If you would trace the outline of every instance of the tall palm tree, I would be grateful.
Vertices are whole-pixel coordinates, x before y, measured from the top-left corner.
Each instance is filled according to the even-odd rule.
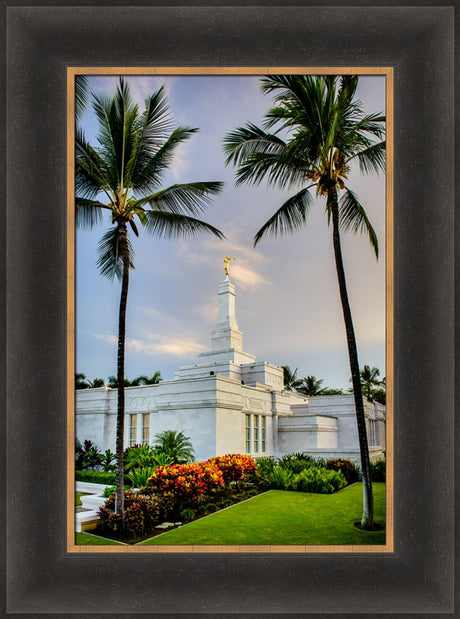
[[[323,379],[317,379],[312,374],[301,379],[301,384],[297,388],[298,393],[307,396],[317,396],[323,394],[324,390],[321,386],[324,381]]]
[[[286,366],[282,366],[283,372],[284,389],[288,391],[295,391],[301,383],[301,379],[297,378],[298,367],[293,372],[288,365],[284,365]]]
[[[373,400],[373,395],[374,387],[382,385],[382,382],[378,378],[380,374],[379,368],[373,367],[372,368],[368,365],[364,365],[362,370],[360,372],[360,376],[363,393],[368,400]]]
[[[237,183],[247,182],[257,184],[266,178],[269,184],[285,188],[296,188],[296,192],[283,204],[255,235],[255,245],[267,234],[277,235],[295,231],[304,225],[309,211],[314,201],[311,190],[315,189],[317,196],[325,198],[328,223],[332,225],[333,248],[346,333],[357,421],[363,480],[363,511],[361,523],[364,528],[371,528],[373,521],[373,500],[369,456],[356,341],[347,290],[341,247],[341,231],[365,232],[378,258],[378,240],[364,208],[353,191],[345,185],[351,164],[357,163],[362,173],[377,172],[385,166],[384,116],[380,114],[365,114],[361,103],[355,99],[358,76],[301,76],[279,75],[262,78],[262,92],[275,94],[274,105],[265,115],[266,120],[262,129],[250,123],[227,134],[224,140],[227,162],[237,166]]]
[[[161,181],[172,160],[176,147],[193,135],[198,129],[182,126],[172,129],[167,102],[162,87],[146,99],[143,113],[131,99],[127,84],[121,77],[114,98],[103,98],[93,94],[93,107],[98,124],[98,146],[94,147],[87,142],[81,129],[76,130],[76,167],[75,172],[77,225],[91,227],[100,222],[104,213],[108,214],[111,226],[102,237],[98,246],[99,256],[97,265],[101,274],[111,280],[116,276],[121,282],[118,328],[117,376],[118,394],[116,444],[117,463],[116,474],[116,511],[124,516],[123,470],[124,414],[125,409],[124,384],[126,314],[130,270],[133,266],[133,250],[129,234],[139,235],[139,225],[154,235],[161,237],[173,237],[193,236],[201,232],[208,232],[220,238],[224,237],[221,232],[198,218],[211,200],[211,196],[219,193],[223,187],[221,182],[199,182],[173,185],[165,189],[160,188]]]

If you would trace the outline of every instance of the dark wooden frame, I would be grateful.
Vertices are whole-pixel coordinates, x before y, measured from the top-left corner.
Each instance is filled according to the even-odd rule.
[[[171,6],[116,6],[118,2],[100,2],[100,6],[41,6],[37,1],[6,6],[6,99],[6,179],[3,247],[2,276],[8,271],[2,314],[1,341],[8,356],[1,375],[7,415],[3,423],[7,460],[7,494],[1,511],[6,520],[5,564],[8,588],[4,613],[92,614],[181,613],[331,614],[372,616],[382,613],[450,613],[454,609],[453,426],[454,329],[453,112],[454,81],[453,60],[454,9],[450,6],[378,6],[283,6],[267,3],[262,6]],[[395,552],[389,555],[335,553],[330,555],[164,554],[147,555],[67,554],[65,545],[66,427],[66,150],[66,66],[119,66],[266,66],[393,66],[395,71],[395,340]]]

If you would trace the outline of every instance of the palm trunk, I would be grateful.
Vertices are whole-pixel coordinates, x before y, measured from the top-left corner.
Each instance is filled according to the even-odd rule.
[[[333,244],[340,295],[347,339],[349,359],[354,397],[361,459],[361,467],[363,483],[363,510],[361,524],[363,528],[370,529],[373,525],[373,497],[370,464],[365,418],[356,341],[351,311],[349,303],[341,247],[339,227],[339,217],[337,191],[335,185],[328,190],[328,205],[332,214],[333,230]]]
[[[127,231],[126,224],[123,222],[119,224],[119,247],[123,260],[123,266],[122,281],[119,310],[117,367],[118,396],[117,415],[116,440],[116,491],[115,512],[121,514],[124,522],[124,424],[125,406],[124,381],[125,347],[126,313],[129,279],[129,268],[130,264],[127,240]]]

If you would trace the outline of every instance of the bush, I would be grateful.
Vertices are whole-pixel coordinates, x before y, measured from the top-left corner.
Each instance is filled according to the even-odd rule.
[[[375,462],[371,462],[371,475],[372,481],[379,482],[386,482],[386,459],[380,459]]]
[[[133,487],[141,488],[147,485],[150,478],[156,467],[150,466],[143,466],[136,468],[132,469],[126,476],[131,482]]]
[[[188,508],[185,508],[179,513],[179,517],[182,522],[187,522],[193,519],[195,515],[195,513],[192,509]]]
[[[102,455],[101,453],[91,440],[85,440],[83,446],[80,441],[76,438],[75,449],[75,463],[76,469],[82,470],[87,469],[93,469],[101,464],[102,459]]]
[[[271,471],[267,471],[264,475],[261,476],[261,481],[263,485],[267,487],[272,489],[276,489],[285,490],[289,488],[293,475],[291,471],[281,467],[282,466],[275,466]]]
[[[207,506],[207,512],[209,513],[213,513],[217,511],[218,510],[218,506],[214,503],[208,503]]]
[[[175,508],[176,509],[195,504],[201,497],[210,496],[223,489],[224,483],[222,472],[214,465],[208,462],[201,463],[180,465],[178,464],[158,467],[149,478],[149,482],[153,488],[158,493],[167,493],[172,500]]]
[[[359,469],[357,467],[354,463],[348,460],[342,459],[332,459],[327,462],[327,468],[330,470],[341,471],[345,478],[348,484],[354,483],[359,479],[360,475]]]
[[[135,492],[131,490],[127,490],[124,494],[125,502],[125,527],[127,532],[133,535],[141,535],[152,530],[160,521],[162,514],[162,508],[161,503],[155,495],[144,495],[139,492]],[[121,515],[115,512],[115,493],[113,493],[99,509],[99,515],[102,521],[104,527],[111,531],[119,530],[122,524],[122,520]]]
[[[76,481],[88,482],[95,483],[113,485],[116,483],[116,474],[107,472],[99,471],[80,471],[76,470],[75,477]]]
[[[344,476],[340,471],[331,470],[324,468],[311,467],[294,476],[290,482],[289,489],[297,491],[326,494],[330,494],[348,485]]]
[[[315,460],[313,456],[299,452],[298,453],[288,454],[284,456],[278,460],[278,465],[282,468],[290,471],[294,474],[297,474],[306,469],[310,467],[315,465]]]
[[[216,466],[222,473],[225,485],[227,485],[231,482],[241,483],[253,478],[257,475],[256,464],[252,457],[248,455],[236,454],[229,454],[222,456],[217,456],[209,459],[208,462]]]
[[[111,486],[105,488],[102,495],[104,498],[108,498],[112,495],[111,494],[116,492],[116,490],[115,486]],[[129,486],[124,486],[124,490],[126,491],[126,490],[130,489]]]
[[[263,457],[256,460],[256,465],[258,476],[262,477],[266,475],[274,469],[276,465],[276,460],[272,457]]]

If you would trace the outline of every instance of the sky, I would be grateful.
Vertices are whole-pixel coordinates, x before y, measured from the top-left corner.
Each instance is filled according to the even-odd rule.
[[[131,272],[127,314],[126,376],[151,375],[158,369],[164,379],[172,379],[180,366],[197,363],[197,354],[210,349],[212,329],[217,321],[217,284],[224,279],[224,256],[236,257],[230,264],[230,278],[236,287],[236,311],[239,327],[243,334],[243,349],[261,361],[298,368],[298,377],[312,375],[324,381],[322,386],[348,389],[350,376],[346,341],[332,247],[332,228],[328,227],[324,198],[317,198],[304,227],[291,235],[265,238],[253,249],[253,237],[264,223],[295,190],[281,191],[266,184],[235,186],[235,169],[226,166],[222,143],[224,134],[250,121],[260,125],[273,97],[260,93],[260,78],[253,76],[131,76],[127,79],[133,99],[143,108],[143,100],[164,84],[174,125],[196,126],[201,130],[179,147],[163,185],[200,181],[224,181],[224,190],[213,201],[202,218],[222,231],[226,237],[223,241],[206,234],[187,240],[158,239],[141,229],[139,238],[133,238],[135,269]],[[385,174],[363,176],[357,169],[350,172],[348,185],[359,197],[379,238],[380,255],[378,262],[366,236],[343,232],[342,245],[348,289],[358,346],[360,368],[365,364],[379,368],[382,378],[385,373]],[[108,216],[103,224],[91,230],[78,229],[76,235],[76,371],[84,373],[90,379],[116,374],[116,350],[120,283],[102,278],[96,267],[98,241],[111,224]],[[385,78],[381,76],[360,76],[357,94],[367,112],[385,112]],[[100,95],[113,96],[118,78],[113,76],[91,76],[90,89]],[[90,104],[81,122],[87,139],[96,147],[97,125]]]

